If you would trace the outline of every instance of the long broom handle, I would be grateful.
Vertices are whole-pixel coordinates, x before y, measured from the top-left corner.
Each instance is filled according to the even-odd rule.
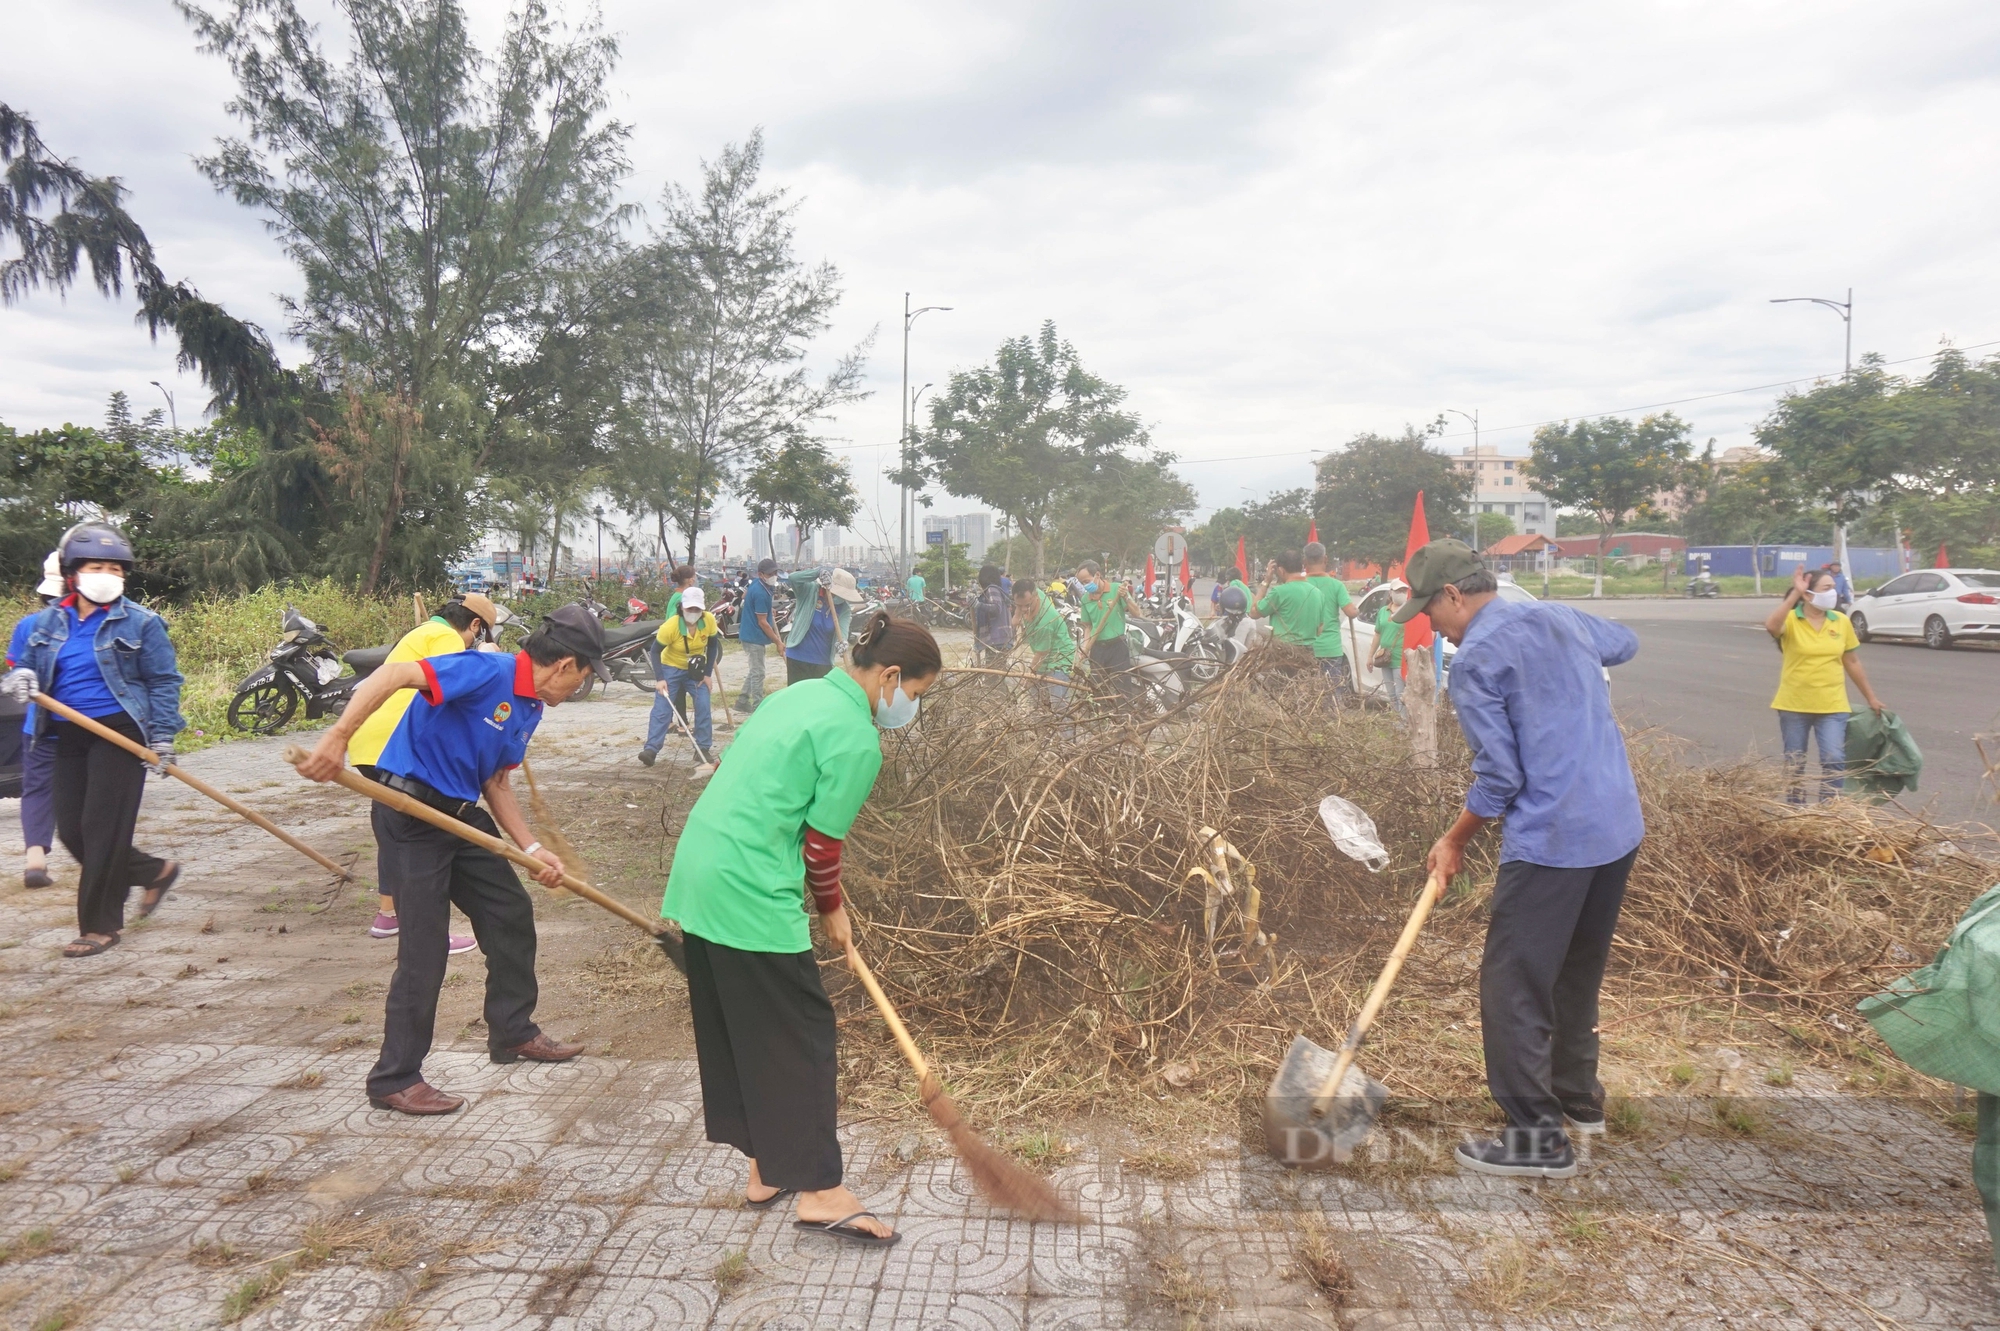
[[[850,967],[859,978],[883,1017],[901,1051],[918,1078],[920,1089],[931,1080],[932,1075],[927,1063],[873,974],[851,942],[846,949],[846,958]]]
[[[502,840],[394,789],[368,780],[344,766],[333,779],[339,784],[380,803],[431,824],[539,874],[549,866]],[[651,935],[658,935],[664,927],[567,872],[562,875],[562,887],[622,918]],[[295,768],[310,756],[305,749],[289,744],[281,756]]]
[[[1365,1034],[1382,1007],[1430,911],[1442,894],[1446,882],[1441,875],[1433,871],[1388,959],[1374,984],[1339,1051],[1334,1068],[1313,1100],[1312,1111],[1315,1116],[1323,1115],[1330,1109],[1344,1078],[1356,1059]]]
[[[321,865],[342,881],[352,880],[352,873],[237,800],[180,768],[179,764],[168,764],[164,770]],[[80,725],[100,738],[118,745],[149,764],[160,765],[159,756],[150,749],[37,690],[31,696],[35,703],[73,724]]]

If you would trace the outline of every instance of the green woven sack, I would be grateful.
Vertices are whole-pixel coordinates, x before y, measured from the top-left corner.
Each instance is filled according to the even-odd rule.
[[[1864,707],[1853,710],[1846,733],[1847,774],[1844,785],[1849,794],[1867,794],[1878,799],[1917,790],[1923,760],[1920,749],[1896,714],[1886,710],[1879,715]]]
[[[1993,887],[1972,902],[1931,964],[1898,979],[1884,992],[1862,1000],[1856,1007],[1900,1058],[1923,1074],[2000,1096],[2000,886]]]

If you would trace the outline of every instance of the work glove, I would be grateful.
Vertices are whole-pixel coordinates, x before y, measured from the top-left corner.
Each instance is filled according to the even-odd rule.
[[[38,683],[37,675],[32,669],[21,667],[8,672],[4,676],[0,676],[0,691],[17,703],[24,705],[30,702],[32,693],[36,690]]]
[[[162,779],[166,779],[168,767],[177,766],[177,755],[172,743],[154,746],[154,751],[159,760],[153,771]]]

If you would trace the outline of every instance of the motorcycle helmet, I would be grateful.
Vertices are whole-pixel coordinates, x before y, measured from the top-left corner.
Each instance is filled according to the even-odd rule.
[[[102,560],[120,562],[128,573],[134,560],[132,548],[122,533],[107,525],[86,522],[75,525],[63,534],[57,549],[62,573],[66,576],[83,563]]]
[[[1241,587],[1229,586],[1222,589],[1219,600],[1220,609],[1226,614],[1245,614],[1248,610],[1248,599]]]

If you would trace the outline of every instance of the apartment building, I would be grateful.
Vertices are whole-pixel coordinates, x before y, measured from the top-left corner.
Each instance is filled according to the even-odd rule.
[[[1512,521],[1516,532],[1522,535],[1555,535],[1555,515],[1553,503],[1530,486],[1524,470],[1527,459],[1521,456],[1505,455],[1492,445],[1467,445],[1449,460],[1455,470],[1472,475],[1475,487],[1470,501],[1478,512],[1504,515]]]

